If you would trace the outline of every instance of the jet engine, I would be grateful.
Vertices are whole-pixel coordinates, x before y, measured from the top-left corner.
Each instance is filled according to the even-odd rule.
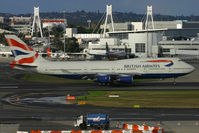
[[[118,81],[124,83],[132,83],[133,81],[133,76],[131,75],[120,75]]]
[[[109,83],[110,81],[110,75],[98,75],[97,78],[97,82],[102,83]]]

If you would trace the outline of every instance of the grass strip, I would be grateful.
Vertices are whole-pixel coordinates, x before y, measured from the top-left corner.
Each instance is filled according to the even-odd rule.
[[[132,108],[138,105],[142,108],[199,108],[199,91],[106,91],[108,92],[103,91],[101,92],[89,92],[87,96],[86,97],[86,104],[98,106],[115,107],[132,107]],[[119,95],[119,98],[110,98],[109,95]]]

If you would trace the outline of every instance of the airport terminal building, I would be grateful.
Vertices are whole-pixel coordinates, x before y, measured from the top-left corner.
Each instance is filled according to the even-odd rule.
[[[99,41],[97,44],[96,42],[88,44],[88,50],[92,51],[93,53],[98,51],[98,50],[102,52],[105,48],[105,44],[108,43],[111,48],[111,50],[120,50],[118,51],[124,50],[125,47],[127,47],[129,52],[134,55],[140,57],[155,57],[174,56],[184,54],[198,55],[199,57],[199,41],[198,37],[199,29],[199,22],[177,21],[156,21],[155,24],[155,29],[153,29],[143,30],[143,27],[137,26],[132,26],[132,27],[136,27],[136,31],[135,29],[129,31],[127,28],[125,32],[123,28],[122,31],[120,31],[116,29],[114,32],[110,32],[106,33],[108,34],[107,40],[105,43],[106,38],[102,39],[104,41]],[[140,22],[135,22],[136,25]],[[118,41],[113,41],[114,39]],[[112,42],[111,40],[110,38],[112,38]]]

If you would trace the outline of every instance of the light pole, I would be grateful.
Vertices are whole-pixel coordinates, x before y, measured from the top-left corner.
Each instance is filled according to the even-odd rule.
[[[91,27],[91,20],[87,20],[89,30]]]
[[[48,42],[49,48],[51,48],[50,39],[50,30],[48,25]]]
[[[64,38],[64,59],[65,57],[65,51],[66,45],[65,41],[66,35],[65,37],[66,31],[66,20],[65,15],[66,11],[64,11],[66,10],[62,11],[64,16],[64,36],[63,34]]]

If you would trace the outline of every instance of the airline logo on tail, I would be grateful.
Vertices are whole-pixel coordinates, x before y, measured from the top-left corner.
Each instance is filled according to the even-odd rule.
[[[12,62],[11,67],[15,67],[16,63],[18,65],[26,64],[30,64],[32,63],[38,58],[39,54],[37,53],[25,43],[17,37],[14,35],[5,35],[7,41],[9,46],[10,46],[11,50],[11,51],[13,54],[15,58],[15,61]]]
[[[168,62],[169,64],[164,65],[167,67],[173,66],[172,65],[174,64],[172,60],[150,60],[145,62],[152,62],[157,63],[164,62]]]

